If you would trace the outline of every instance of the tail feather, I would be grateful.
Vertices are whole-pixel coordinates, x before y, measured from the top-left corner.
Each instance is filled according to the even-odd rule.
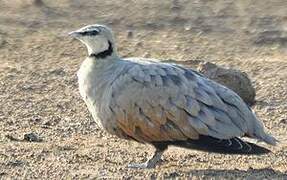
[[[272,145],[276,145],[277,143],[278,142],[279,142],[277,139],[272,136],[268,134],[265,134],[263,138],[262,139],[263,141],[267,143]]]
[[[195,140],[190,139],[187,141],[175,141],[171,143],[173,145],[191,149],[201,150],[202,151],[218,153],[227,154],[244,154],[248,155],[255,154],[257,155],[269,153],[271,151],[270,150],[252,143],[243,141],[239,138],[225,139],[219,139],[208,136],[201,135],[199,139]]]

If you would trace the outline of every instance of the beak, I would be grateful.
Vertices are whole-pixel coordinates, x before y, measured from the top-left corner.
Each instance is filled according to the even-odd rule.
[[[68,35],[74,38],[78,38],[80,35],[80,33],[76,31],[71,31],[73,32],[68,33]]]

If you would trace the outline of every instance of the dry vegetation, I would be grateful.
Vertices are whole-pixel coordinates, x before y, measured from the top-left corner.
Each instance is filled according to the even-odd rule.
[[[167,0],[150,1],[110,0],[106,1],[72,0],[45,1],[33,0],[0,0],[0,171],[0,178],[51,179],[111,177],[121,178],[142,177],[157,178],[193,177],[197,179],[221,178],[280,179],[287,179],[287,20],[287,0],[277,0],[236,1],[228,0]],[[245,71],[251,78],[257,92],[256,103],[253,108],[266,126],[281,142],[277,147],[265,146],[273,150],[272,154],[260,156],[235,156],[204,153],[171,147],[165,154],[162,166],[152,170],[135,170],[125,168],[130,161],[143,161],[153,151],[151,147],[118,139],[100,131],[91,119],[77,89],[76,71],[86,54],[84,47],[66,36],[67,32],[92,23],[100,23],[108,25],[114,29],[117,39],[119,52],[123,56],[142,56],[162,59],[191,60],[205,60]]]

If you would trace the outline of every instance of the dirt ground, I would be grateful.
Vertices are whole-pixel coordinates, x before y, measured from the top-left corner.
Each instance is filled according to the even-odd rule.
[[[55,1],[11,0],[0,0],[0,147],[0,179],[63,179],[122,178],[126,179],[143,178],[155,179],[163,178],[224,179],[287,179],[287,0],[282,0],[242,0],[238,1],[226,0],[159,0],[155,1],[115,0],[59,0]],[[156,169],[146,170],[127,169],[126,165],[131,162],[141,162],[151,155],[153,149],[149,146],[118,139],[109,135],[97,128],[80,97],[77,87],[76,71],[86,55],[86,51],[82,44],[67,37],[67,33],[80,27],[92,23],[106,24],[114,30],[120,54],[125,57],[133,56],[150,57],[161,59],[174,59],[179,61],[192,60],[206,60],[217,64],[242,70],[248,73],[256,89],[256,103],[253,108],[268,130],[282,142],[278,146],[274,147],[259,143],[272,150],[271,154],[259,156],[248,156],[211,154],[172,147],[165,153],[162,165]],[[36,133],[39,142],[29,142],[24,135],[30,133]]]

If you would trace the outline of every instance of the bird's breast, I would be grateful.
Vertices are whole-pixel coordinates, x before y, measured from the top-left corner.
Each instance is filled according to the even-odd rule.
[[[106,66],[102,68],[99,68],[92,63],[87,60],[81,66],[77,74],[78,76],[79,90],[81,95],[87,106],[89,111],[93,117],[93,118],[101,128],[105,130],[114,135],[123,136],[121,132],[116,128],[115,118],[109,108],[111,102],[113,97],[112,96],[111,84],[118,75],[118,71],[116,67],[112,65]]]

